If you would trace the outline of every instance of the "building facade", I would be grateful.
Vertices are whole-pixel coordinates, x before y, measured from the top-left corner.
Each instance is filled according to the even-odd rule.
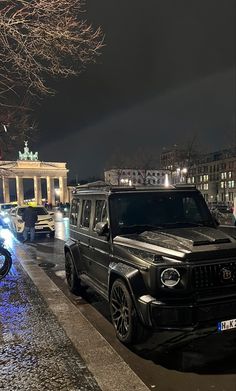
[[[209,203],[217,203],[221,202],[226,204],[233,205],[236,194],[236,147],[204,154],[192,154],[191,159],[183,158],[189,155],[187,151],[179,150],[177,146],[175,146],[171,149],[165,149],[160,156],[161,166],[163,168],[170,168],[170,180],[171,184],[182,183],[194,184],[202,193],[205,199]]]
[[[236,148],[231,148],[202,155],[199,159],[195,161],[192,167],[188,168],[188,173],[187,182],[190,183],[195,184],[197,188],[201,191],[205,199],[208,203],[215,202],[221,202],[232,205],[236,196]]]
[[[113,169],[105,171],[104,174],[105,182],[114,185],[128,185],[132,186],[133,185],[137,186],[148,185],[162,185],[167,184],[169,171],[168,170],[146,169],[147,170],[141,169],[132,169],[127,168],[125,169],[121,168],[119,169]]]
[[[9,180],[14,179],[16,187],[16,200],[19,205],[24,204],[24,184],[23,179],[33,179],[34,187],[34,200],[38,205],[42,204],[42,198],[41,179],[46,179],[47,196],[46,194],[47,202],[53,205],[55,204],[55,196],[59,197],[60,202],[64,203],[68,201],[67,178],[68,169],[66,167],[66,163],[52,162],[43,162],[38,160],[38,152],[34,153],[30,151],[26,141],[23,153],[19,152],[19,158],[15,161],[0,161],[0,171],[2,179],[3,201],[6,203],[10,202]],[[59,182],[59,187],[55,189],[55,180]]]

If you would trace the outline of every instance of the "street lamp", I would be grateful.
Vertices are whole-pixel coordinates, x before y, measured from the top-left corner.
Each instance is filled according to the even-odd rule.
[[[168,175],[166,172],[165,176],[164,185],[165,187],[169,187],[170,184]]]

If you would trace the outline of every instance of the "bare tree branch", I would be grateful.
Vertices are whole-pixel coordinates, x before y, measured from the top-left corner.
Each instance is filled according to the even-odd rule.
[[[82,19],[85,13],[84,6],[85,0],[0,0],[0,147],[5,150],[13,147],[11,141],[6,148],[6,137],[1,130],[7,123],[15,142],[26,135],[23,134],[33,125],[29,118],[35,103],[39,102],[42,97],[56,92],[50,87],[49,79],[53,78],[77,76],[88,64],[95,62],[103,45],[103,35],[100,27],[95,30],[87,21]],[[27,125],[27,129],[19,128]],[[21,136],[16,133],[21,132]]]
[[[100,52],[103,42],[103,36],[100,28],[95,30],[86,20],[79,19],[79,15],[83,12],[84,1],[78,0],[35,0],[31,1],[23,0],[1,1],[0,10],[0,102],[4,102],[7,92],[18,94],[18,89],[24,87],[29,94],[42,96],[53,92],[47,83],[47,76],[66,77],[76,75],[89,63],[95,61]]]

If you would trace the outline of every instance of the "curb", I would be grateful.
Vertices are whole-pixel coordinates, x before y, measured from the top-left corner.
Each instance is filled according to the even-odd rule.
[[[67,335],[85,362],[88,368],[93,375],[102,391],[133,391],[148,391],[149,389],[124,361],[105,339],[91,324],[84,316],[81,312],[63,293],[38,265],[33,262],[26,250],[19,245],[15,244],[17,252],[16,257],[40,292],[50,309],[54,314]]]

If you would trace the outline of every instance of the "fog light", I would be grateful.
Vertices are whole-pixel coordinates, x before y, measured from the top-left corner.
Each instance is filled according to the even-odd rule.
[[[173,287],[177,285],[179,283],[180,279],[180,275],[178,271],[174,268],[168,268],[164,270],[163,270],[161,274],[161,281],[164,286],[169,287]]]

